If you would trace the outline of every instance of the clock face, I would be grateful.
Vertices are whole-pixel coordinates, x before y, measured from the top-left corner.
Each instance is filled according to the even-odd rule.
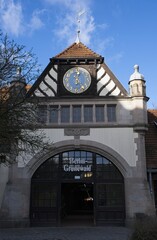
[[[64,86],[68,91],[72,93],[79,94],[84,92],[90,87],[91,81],[91,77],[89,73],[86,69],[79,67],[74,67],[70,69],[65,73],[65,74],[63,78],[63,82]]]

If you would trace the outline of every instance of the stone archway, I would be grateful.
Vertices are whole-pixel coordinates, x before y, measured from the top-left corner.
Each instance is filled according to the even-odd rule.
[[[41,225],[46,224],[55,225],[60,224],[61,219],[60,210],[62,206],[61,199],[62,196],[61,191],[66,187],[68,188],[70,183],[73,187],[78,183],[77,188],[79,185],[94,184],[94,195],[95,203],[93,209],[93,224],[106,224],[112,223],[116,224],[124,223],[125,216],[124,185],[124,177],[112,161],[105,157],[98,154],[99,151],[95,146],[96,152],[93,151],[93,147],[81,144],[81,149],[77,149],[73,146],[64,146],[64,151],[62,146],[62,151],[55,155],[49,158],[40,165],[32,177],[31,220],[33,224]],[[70,157],[66,157],[66,161],[71,165],[62,166],[62,162],[64,162],[64,158],[65,152],[67,155],[74,154]],[[91,155],[92,163],[88,162],[88,155]],[[80,157],[74,157],[75,153],[80,154]],[[91,179],[86,177],[82,178],[84,175],[93,177]],[[86,155],[87,156],[81,158],[81,154]],[[64,173],[65,177],[60,169],[64,169]],[[107,153],[109,158],[109,155],[111,159],[111,153]],[[35,202],[40,202],[40,203],[35,206]],[[44,202],[49,202],[46,206]],[[85,211],[85,206],[81,206]],[[84,164],[87,160],[88,165]],[[49,169],[53,170],[50,174]],[[57,191],[57,195],[53,194]],[[58,165],[54,164],[56,161]],[[45,213],[43,210],[45,206]],[[56,174],[58,170],[58,176]]]
[[[131,169],[129,165],[123,157],[113,149],[112,148],[100,143],[93,141],[78,140],[76,145],[76,142],[72,140],[61,141],[53,144],[49,149],[49,151],[44,152],[46,153],[41,152],[37,154],[31,159],[27,165],[27,168],[24,169],[24,173],[22,173],[28,177],[30,179],[38,167],[43,163],[50,157],[59,153],[70,149],[72,150],[79,149],[91,151],[95,152],[109,159],[119,170],[122,174],[124,178],[129,178],[132,174]]]

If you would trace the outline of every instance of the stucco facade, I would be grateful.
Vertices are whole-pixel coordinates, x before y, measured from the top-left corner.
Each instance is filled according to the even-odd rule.
[[[126,91],[105,63],[101,63],[102,59],[101,56],[97,55],[87,48],[82,43],[76,43],[65,51],[53,58],[39,78],[30,90],[28,94],[30,98],[33,97],[40,98],[40,104],[49,107],[54,105],[58,107],[57,122],[50,123],[49,112],[44,124],[43,123],[39,126],[45,133],[51,143],[51,147],[44,154],[42,151],[33,156],[27,156],[25,164],[19,157],[17,164],[7,167],[0,165],[0,226],[30,226],[31,190],[31,179],[40,166],[53,156],[68,151],[82,151],[100,155],[107,159],[116,167],[123,178],[125,200],[123,205],[124,209],[124,219],[125,224],[130,223],[138,214],[155,215],[155,206],[148,186],[146,170],[145,139],[145,134],[147,130],[147,99],[145,88],[145,82],[144,78],[139,72],[138,66],[135,66],[135,72],[131,75],[129,83],[130,93]],[[92,98],[93,90],[91,86],[90,91],[80,97],[73,95],[71,97],[69,93],[64,92],[64,86],[58,93],[59,83],[68,66],[78,66],[83,59],[80,66],[85,66],[92,76],[92,81],[96,82],[96,91]],[[73,106],[80,106],[81,117],[79,122],[73,122]],[[62,122],[61,110],[63,106],[68,106],[69,110],[69,122]],[[104,106],[104,121],[97,121],[96,117],[97,106]],[[113,121],[109,121],[107,109],[108,105],[115,107],[116,113],[116,117]],[[84,110],[86,106],[92,106],[92,120],[86,122]],[[88,50],[88,57],[75,55],[79,44],[82,49]],[[97,204],[95,202],[94,219],[96,219],[97,213]],[[91,183],[95,185],[94,192],[97,191],[96,183],[93,179]],[[61,61],[68,59],[66,64]],[[92,223],[97,225],[97,220]],[[93,197],[96,198],[96,192]],[[73,183],[77,182],[76,178]],[[79,182],[83,182],[79,178]],[[96,60],[99,63],[95,64]],[[66,69],[62,69],[66,66]]]

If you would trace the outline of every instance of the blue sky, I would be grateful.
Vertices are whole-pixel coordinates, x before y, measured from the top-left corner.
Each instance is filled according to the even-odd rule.
[[[80,40],[91,49],[101,55],[105,58],[105,62],[121,83],[128,91],[128,83],[130,75],[133,73],[133,66],[137,63],[140,67],[140,71],[145,77],[147,89],[147,95],[150,99],[148,103],[148,108],[157,108],[157,0],[66,0],[0,0],[0,28],[3,32],[8,34],[11,39],[20,44],[25,45],[27,49],[33,48],[33,51],[37,56],[43,70],[48,65],[49,59],[62,51],[75,41],[78,24],[77,20],[80,12]]]

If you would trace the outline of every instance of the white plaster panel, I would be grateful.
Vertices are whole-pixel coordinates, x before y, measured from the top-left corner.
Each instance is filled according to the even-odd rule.
[[[110,79],[110,77],[107,73],[98,83],[98,86],[99,88],[106,84]]]
[[[52,67],[51,70],[49,72],[52,77],[53,75],[53,78],[57,79],[57,72],[55,71],[54,70]],[[56,69],[57,69],[57,65],[55,65],[55,69]]]
[[[115,84],[112,80],[106,87],[108,90],[108,91],[112,90],[115,86]]]
[[[101,76],[105,73],[105,69],[101,67],[97,73],[97,79],[101,78]]]
[[[106,96],[106,95],[108,92],[107,88],[104,88],[99,95],[100,96]]]
[[[97,64],[97,70],[100,66],[100,64]]]
[[[105,88],[101,91],[100,96],[105,96],[108,92],[114,88],[115,84],[112,80]]]
[[[129,128],[103,128],[105,129],[99,128],[91,128],[90,131],[90,135],[84,136],[80,136],[80,140],[91,141],[106,145],[122,156],[130,166],[136,166],[136,163],[138,159],[136,154],[137,148],[137,146],[134,139],[138,137],[138,134],[133,132],[133,129]],[[43,130],[46,135],[45,139],[49,140],[49,143],[54,144],[61,141],[72,140],[74,140],[74,136],[65,136],[64,133],[64,129],[47,129]],[[24,167],[24,164],[22,160],[18,165],[18,167]],[[27,156],[27,161],[28,163],[33,156]]]
[[[137,147],[135,143],[134,144],[134,139],[138,136],[136,132],[135,134],[132,129],[128,128],[120,128],[122,129],[117,128],[113,128],[107,129],[109,128],[103,128],[105,129],[99,128],[101,129],[90,129],[90,136],[81,136],[81,139],[84,140],[88,141],[89,140],[95,141],[99,143],[103,144],[111,148],[122,156],[127,162],[130,166],[136,166],[137,157],[136,153]]]
[[[45,136],[45,142],[48,142],[48,144],[52,145],[56,143],[57,142],[63,141],[66,140],[70,140],[72,139],[73,141],[74,137],[72,136],[64,136],[64,129],[40,129],[40,131],[42,131]],[[22,155],[18,156],[17,161],[18,159],[18,167],[25,167],[28,162],[30,161],[33,156],[34,155],[31,155],[27,153],[27,155],[23,155],[22,157]]]
[[[47,95],[51,97],[55,95],[54,94],[42,81],[39,86],[42,90],[42,91],[46,92]],[[57,84],[47,75],[46,75],[44,80],[53,88],[56,93],[57,90]],[[49,72],[49,73],[53,78],[57,80],[58,74],[52,67]],[[37,89],[35,91],[35,95],[41,97],[45,96]],[[56,71],[58,68],[58,67],[56,64],[55,67]]]
[[[47,75],[46,74],[45,81],[45,82],[49,84],[56,92],[57,90],[57,84]]]
[[[44,96],[37,88],[34,92],[35,95],[39,97],[44,97]]]
[[[54,95],[53,91],[42,82],[41,83],[39,86],[42,91],[43,91],[50,97],[54,96]],[[49,86],[50,84],[55,91],[57,90],[57,86],[56,83],[55,83],[51,80],[53,79],[51,79],[47,77],[46,80],[46,82],[48,82]],[[35,91],[35,95],[41,97],[43,97],[44,96],[42,92],[39,91],[41,90],[36,89]],[[52,81],[53,82],[53,86],[54,85],[53,87],[52,85]]]
[[[40,89],[46,93],[49,97],[54,96],[54,94],[50,88],[46,86],[42,81],[40,85],[39,84]],[[52,81],[52,80],[51,79],[51,81]]]
[[[50,141],[51,142],[53,143],[61,141],[74,139],[74,137],[72,136],[65,136],[64,133],[64,129],[45,129],[44,131],[47,137]]]
[[[109,95],[114,96],[116,96],[120,94],[120,90],[117,86],[116,89]]]

